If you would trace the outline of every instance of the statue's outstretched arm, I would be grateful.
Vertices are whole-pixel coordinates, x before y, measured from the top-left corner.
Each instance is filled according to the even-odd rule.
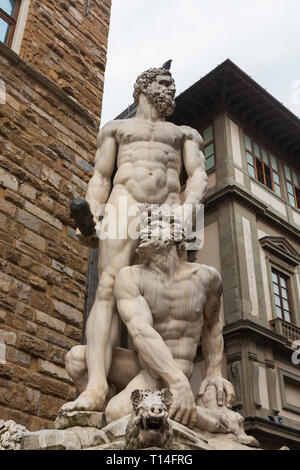
[[[222,377],[222,364],[224,345],[222,331],[223,327],[220,312],[220,300],[222,292],[222,283],[217,271],[210,281],[211,289],[204,310],[204,322],[202,332],[202,350],[206,365],[207,371],[206,377],[202,383],[199,392],[199,397],[203,396],[208,386],[213,384],[216,388],[217,396],[217,403],[221,406],[226,403],[227,407],[231,408],[234,398],[234,390],[231,383]]]
[[[185,140],[183,148],[183,161],[188,178],[187,178],[184,203],[187,204],[198,204],[202,202],[205,196],[207,189],[207,184],[208,178],[205,169],[205,157],[203,153],[203,140],[198,131],[186,126],[181,126],[185,134]]]
[[[175,362],[171,353],[160,335],[153,327],[152,313],[147,302],[140,292],[131,268],[123,268],[118,274],[115,281],[115,292],[117,303],[119,313],[129,332],[140,356],[144,362],[168,384],[172,384],[186,378]]]
[[[113,121],[106,124],[99,132],[97,140],[97,150],[95,158],[95,162],[94,173],[89,182],[86,197],[96,224],[99,220],[98,218],[101,212],[102,207],[101,206],[107,202],[111,188],[111,178],[115,165],[117,153],[117,143],[116,139],[117,121]]]
[[[115,292],[119,314],[127,327],[141,359],[154,372],[168,385],[173,395],[173,401],[170,411],[170,417],[186,425],[188,422],[193,423],[196,419],[196,409],[194,399],[188,379],[181,370],[174,360],[172,355],[159,333],[153,327],[153,321],[151,312],[148,303],[142,295],[138,286],[139,273],[133,274],[135,268],[123,268],[117,275],[115,283]]]
[[[202,348],[207,370],[207,376],[215,375],[222,376],[221,366],[223,357],[224,344],[222,332],[223,327],[220,315],[220,298],[222,291],[222,287],[218,281],[218,285],[212,286],[210,294],[204,308],[204,322],[202,332]]]

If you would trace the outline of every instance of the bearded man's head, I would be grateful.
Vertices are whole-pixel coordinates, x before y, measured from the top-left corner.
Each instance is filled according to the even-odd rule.
[[[175,109],[175,94],[176,92],[175,83],[169,70],[162,68],[152,68],[139,75],[134,86],[134,91],[133,96],[136,103],[138,103],[140,94],[145,94],[148,99],[156,108],[160,115],[165,116],[171,115]],[[168,78],[167,79],[164,86],[164,77]],[[157,87],[152,86],[156,81]]]
[[[180,220],[169,213],[169,211],[161,208],[151,209],[151,205],[144,204],[144,210],[142,213],[140,233],[140,241],[136,251],[136,252],[144,262],[152,258],[156,254],[161,254],[167,250],[168,251],[175,244],[179,258],[183,259],[186,249],[186,238],[184,229]]]

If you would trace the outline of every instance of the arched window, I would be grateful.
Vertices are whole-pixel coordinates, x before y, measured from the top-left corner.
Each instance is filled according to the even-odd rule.
[[[11,46],[15,30],[16,25],[21,3],[21,0],[1,0],[0,5],[0,41],[7,45],[9,47]]]

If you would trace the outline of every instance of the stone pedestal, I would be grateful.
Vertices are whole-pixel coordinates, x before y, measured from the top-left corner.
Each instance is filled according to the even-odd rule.
[[[79,450],[82,448],[80,440],[78,436],[74,433],[70,431],[60,430],[43,430],[39,431],[25,434],[22,439],[21,450]]]
[[[114,422],[104,426],[104,418],[103,413],[91,412],[82,412],[75,411],[66,413],[60,413],[56,420],[55,425],[57,429],[53,430],[45,430],[24,434],[22,441],[22,450],[79,450],[83,449],[94,450],[123,450],[125,443],[125,434],[130,415],[124,417]],[[235,437],[231,434],[215,434],[207,432],[197,431],[192,430],[172,420],[171,421],[174,436],[172,450],[254,450],[254,448],[236,442]]]
[[[68,412],[64,411],[60,411],[56,419],[54,424],[56,429],[66,429],[77,426],[84,427],[90,427],[94,428],[101,429],[105,426],[106,422],[105,421],[105,417],[104,413],[100,412],[90,411],[70,411]]]
[[[172,420],[171,421],[173,432],[173,443],[172,450],[257,450],[259,449],[238,443],[235,439],[235,436],[231,434],[216,434],[208,432],[196,431],[190,429]],[[102,429],[102,431],[109,440],[109,443],[100,445],[95,447],[90,447],[89,450],[123,450],[125,443],[125,434],[130,415],[128,415],[115,422],[109,424]]]
[[[55,421],[55,430],[46,430],[28,433],[22,437],[22,450],[79,450],[109,444],[110,440],[106,436],[101,429],[106,425],[105,420],[104,413],[99,412],[78,411],[60,412]]]

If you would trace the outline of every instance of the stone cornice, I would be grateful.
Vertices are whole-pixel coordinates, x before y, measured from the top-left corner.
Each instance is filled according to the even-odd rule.
[[[287,353],[293,352],[290,342],[282,335],[275,332],[271,329],[258,323],[252,321],[248,319],[240,319],[223,327],[223,335],[226,345],[226,341],[233,337],[244,335],[248,335],[256,337],[260,337],[263,341],[267,341],[276,346],[277,350],[279,348]],[[243,360],[241,352],[237,352],[228,356],[228,361],[229,363]],[[201,337],[197,351],[197,360],[203,360],[202,349],[202,339]],[[250,354],[250,360],[257,362],[258,360],[256,355]],[[266,361],[266,364],[273,369],[274,361]]]
[[[275,332],[268,328],[250,320],[246,319],[242,319],[237,321],[230,324],[224,326],[223,330],[223,334],[225,341],[231,337],[234,336],[243,334],[256,336],[259,335],[264,341],[266,340],[270,342],[275,343],[277,347],[281,347],[289,351],[293,351],[292,350],[288,341],[285,337]]]
[[[176,97],[176,108],[174,113],[169,119],[176,124],[194,126],[197,122],[201,127],[209,116],[217,113],[223,110],[237,118],[246,126],[256,131],[258,135],[262,136],[270,143],[282,154],[288,157],[291,162],[299,162],[300,148],[300,119],[284,106],[248,75],[228,59],[206,75]]]
[[[23,71],[25,75],[26,75],[32,79],[41,86],[46,89],[50,92],[79,115],[91,126],[97,131],[99,124],[91,115],[88,111],[79,104],[60,88],[56,84],[51,81],[44,75],[38,71],[33,68],[21,58],[13,51],[4,44],[0,42],[0,54],[9,60],[14,66]],[[100,109],[99,114],[100,116]]]
[[[214,209],[218,204],[226,199],[233,199],[245,206],[257,215],[260,219],[265,221],[291,237],[295,242],[300,243],[300,231],[295,227],[270,210],[268,205],[260,201],[253,196],[234,184],[228,184],[207,197],[204,202],[206,214],[207,213]]]
[[[296,440],[300,442],[300,429],[285,425],[276,423],[269,421],[265,418],[256,416],[245,416],[246,431],[251,434],[250,428],[260,429],[268,433],[273,432],[279,436],[282,435],[286,437],[288,435],[290,439],[296,438]]]

